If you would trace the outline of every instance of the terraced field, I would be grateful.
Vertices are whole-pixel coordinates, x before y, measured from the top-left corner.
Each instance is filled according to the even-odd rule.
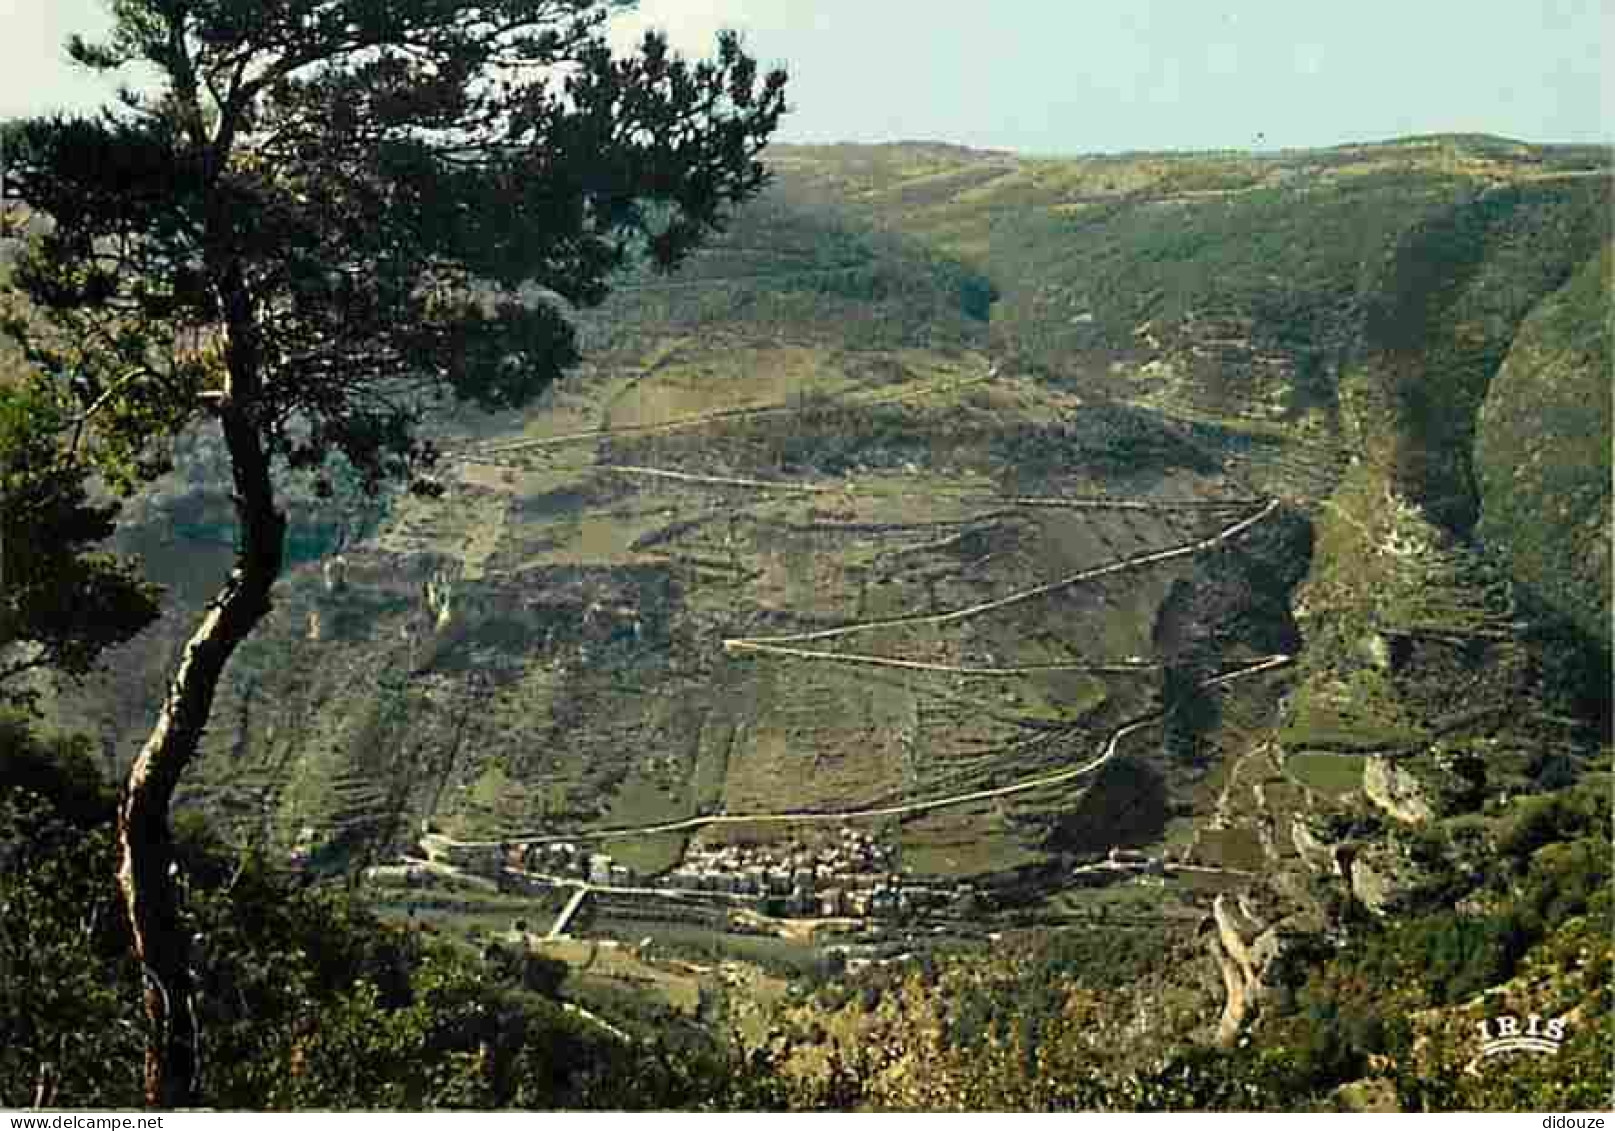
[[[451,495],[441,505],[400,498],[373,535],[347,549],[336,573],[306,566],[293,577],[268,630],[248,646],[225,693],[191,799],[222,815],[242,837],[270,834],[338,860],[405,840],[425,821],[464,839],[677,822],[707,814],[854,810],[992,790],[1092,759],[1108,730],[1157,702],[1161,670],[1150,637],[1155,612],[1174,584],[1195,575],[1194,546],[1253,512],[1252,496],[1204,460],[1142,473],[1115,491],[1106,410],[965,351],[857,351],[758,344],[712,356],[673,338],[648,344],[633,363],[583,374],[550,411],[512,428],[480,423],[453,447]],[[928,813],[885,825],[918,870],[970,873],[1041,859],[1053,824],[1079,803],[1086,784],[1079,780],[999,798],[974,818]],[[650,873],[677,862],[686,836],[669,833],[623,848],[623,859]],[[1139,415],[1131,430],[1166,429]],[[933,850],[967,838],[970,852]]]

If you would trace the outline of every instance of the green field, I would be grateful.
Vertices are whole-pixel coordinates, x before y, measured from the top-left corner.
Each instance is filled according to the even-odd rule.
[[[1303,752],[1290,755],[1285,761],[1285,772],[1298,783],[1328,796],[1344,796],[1361,789],[1363,766],[1360,756]]]

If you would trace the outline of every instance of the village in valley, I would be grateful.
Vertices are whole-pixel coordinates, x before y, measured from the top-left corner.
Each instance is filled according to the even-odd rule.
[[[959,883],[945,887],[914,882],[898,869],[893,849],[868,833],[846,827],[812,846],[796,840],[762,844],[693,844],[677,867],[657,877],[643,877],[608,853],[575,841],[466,845],[429,831],[420,838],[420,853],[397,864],[371,868],[367,877],[379,883],[419,887],[470,877],[494,882],[503,890],[539,893],[568,888],[622,897],[667,898],[745,908],[770,917],[805,919],[904,918],[923,911],[966,910],[977,895],[973,884]]]

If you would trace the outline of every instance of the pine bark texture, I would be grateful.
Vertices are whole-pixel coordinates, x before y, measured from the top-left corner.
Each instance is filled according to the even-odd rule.
[[[234,651],[270,609],[270,591],[282,568],[286,523],[275,504],[268,457],[246,410],[227,403],[220,414],[234,474],[241,543],[236,566],[186,645],[155,724],[129,772],[118,810],[118,835],[121,855],[118,880],[131,927],[136,958],[142,965],[148,1029],[144,1079],[147,1106],[168,1109],[197,1106],[200,1093],[201,1046],[193,997],[189,941],[175,881],[170,809],[179,779],[196,754],[224,667]]]

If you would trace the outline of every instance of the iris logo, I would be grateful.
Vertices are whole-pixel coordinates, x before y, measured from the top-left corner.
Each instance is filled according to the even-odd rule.
[[[1532,1014],[1523,1020],[1515,1016],[1503,1015],[1476,1023],[1482,1040],[1482,1057],[1489,1057],[1508,1052],[1520,1051],[1546,1055],[1557,1054],[1564,1040],[1566,1024],[1564,1018],[1544,1019],[1538,1015]]]

